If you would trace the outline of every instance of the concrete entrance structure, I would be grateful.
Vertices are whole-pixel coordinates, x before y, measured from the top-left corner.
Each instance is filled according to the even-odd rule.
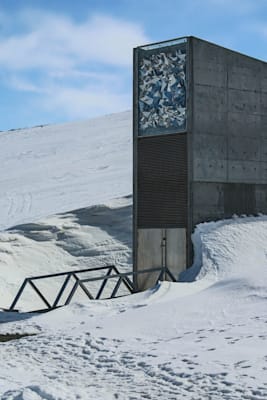
[[[233,215],[267,213],[267,63],[193,37],[188,37],[139,47],[134,50],[134,265],[134,271],[155,267],[168,266],[176,277],[192,262],[191,234],[196,224],[205,221],[231,217]],[[150,286],[152,281],[148,274],[141,274],[136,280],[137,289],[143,289]]]

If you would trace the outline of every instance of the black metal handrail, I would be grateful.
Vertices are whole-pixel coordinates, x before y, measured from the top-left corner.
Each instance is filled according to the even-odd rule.
[[[129,276],[133,276],[145,273],[160,272],[155,282],[155,283],[167,276],[173,281],[177,281],[167,267],[155,268],[147,269],[139,271],[121,272],[113,265],[108,265],[106,266],[76,270],[36,276],[25,278],[8,311],[16,311],[15,308],[23,293],[27,285],[30,285],[45,305],[45,309],[37,311],[46,311],[54,309],[61,306],[67,305],[70,303],[78,288],[82,289],[86,296],[91,300],[100,300],[108,281],[117,277],[117,281],[109,297],[104,298],[106,299],[115,298],[122,283],[130,294],[136,292],[133,282],[129,278]],[[52,278],[62,277],[66,276],[54,300],[51,304],[46,297],[36,285],[34,281],[42,280]],[[91,291],[87,288],[85,284],[90,282],[94,282],[96,281],[102,281],[101,285],[96,295],[94,297]],[[106,271],[106,274],[89,278],[82,278],[77,275],[82,274],[95,272]],[[67,289],[68,284],[71,282],[71,278],[73,278],[74,282],[71,289],[68,294],[66,299],[61,305],[60,303]]]

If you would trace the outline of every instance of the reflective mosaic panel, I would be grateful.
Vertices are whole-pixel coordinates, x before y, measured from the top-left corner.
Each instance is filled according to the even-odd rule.
[[[186,53],[185,48],[178,48],[167,52],[159,52],[142,58],[139,68],[139,134],[144,135],[158,133],[155,131],[166,131],[184,130],[186,122],[186,88],[185,84],[186,74]]]

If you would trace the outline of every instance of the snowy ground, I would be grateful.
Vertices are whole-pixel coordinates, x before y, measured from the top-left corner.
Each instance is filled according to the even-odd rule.
[[[229,223],[200,226],[203,257],[202,275],[200,279],[190,283],[162,283],[150,291],[111,301],[88,302],[69,306],[41,316],[2,314],[1,332],[37,333],[37,335],[1,344],[0,352],[3,368],[0,375],[1,399],[141,399],[254,399],[267,399],[267,319],[266,302],[267,298],[266,281],[266,248],[267,222],[265,218],[236,220]],[[13,318],[18,321],[5,322]],[[195,271],[200,268],[196,264]]]
[[[0,313],[0,333],[35,333],[36,335],[0,344],[0,395],[2,400],[135,399],[152,399],[231,400],[236,399],[267,400],[267,217],[256,218],[241,218],[199,225],[194,235],[196,258],[193,267],[184,274],[180,283],[163,282],[146,292],[110,301],[80,301],[49,313],[35,316],[27,313]],[[64,194],[60,203],[60,185],[49,186],[57,169],[64,173],[64,168],[71,169],[62,149],[62,165],[53,170],[48,168],[47,181],[44,174],[42,183],[34,180],[35,153],[28,153],[28,169],[32,174],[28,182],[24,175],[17,181],[18,189],[12,192],[15,169],[2,179],[14,199],[14,204],[21,204],[19,192],[35,193],[34,207],[14,207],[8,216],[2,211],[2,227],[6,229],[14,225],[23,224],[0,233],[0,299],[4,305],[12,297],[17,281],[31,273],[49,272],[56,268],[75,268],[79,265],[87,266],[92,260],[100,265],[111,257],[120,262],[122,268],[130,268],[130,239],[131,199],[126,197],[108,202],[109,199],[130,194],[130,148],[129,135],[120,154],[115,152],[119,129],[115,125],[125,117],[126,113],[112,116],[114,124],[110,138],[111,155],[106,147],[106,161],[109,157],[109,167],[99,173],[94,185],[92,176],[85,176],[90,169],[91,161],[78,168],[81,179],[87,182],[79,193],[74,179],[66,178]],[[49,140],[64,142],[58,126],[54,134],[51,126]],[[39,151],[35,132],[25,131],[24,136],[30,142],[36,140],[35,152]],[[93,135],[95,149],[104,137]],[[3,205],[9,203],[3,191],[0,196]],[[1,159],[7,156],[2,147],[0,134]],[[105,128],[105,122],[92,122]],[[102,191],[102,180],[109,191]],[[107,205],[80,209],[95,204]],[[13,162],[17,163],[18,146]],[[88,184],[94,188],[92,197]],[[92,162],[101,164],[101,158]],[[62,213],[56,216],[45,217],[56,213]],[[30,303],[29,297],[22,306]],[[100,170],[93,168],[94,175]],[[86,123],[81,123],[86,132]],[[78,153],[73,158],[79,161]],[[45,135],[42,139],[45,147]],[[117,194],[119,184],[121,189]]]
[[[0,132],[0,157],[1,163],[0,182],[1,186],[0,203],[0,229],[5,229],[18,224],[32,222],[43,217],[53,214],[104,203],[115,197],[125,196],[132,192],[132,141],[131,112],[124,112],[82,122],[77,122],[60,125],[55,125],[4,132]]]
[[[11,229],[0,232],[0,307],[9,308],[24,279],[28,277],[67,271],[71,271],[108,265],[116,265],[118,269],[129,272],[132,268],[131,248],[132,234],[132,197],[118,198],[106,204],[79,209],[49,217],[31,223],[15,226]],[[44,309],[44,304],[31,288],[27,287],[15,308],[25,311]],[[64,276],[59,278],[35,282],[38,287],[51,303],[55,300],[56,296],[65,278]],[[89,287],[91,293],[95,295],[101,282],[97,281]],[[74,300],[80,299],[84,300],[85,296],[81,290],[76,293]],[[109,290],[102,294],[107,297],[111,294],[114,281],[109,284]],[[97,274],[83,274],[82,278],[92,278],[100,275],[99,271]],[[69,285],[66,289],[66,293],[70,291],[74,282],[70,281]]]

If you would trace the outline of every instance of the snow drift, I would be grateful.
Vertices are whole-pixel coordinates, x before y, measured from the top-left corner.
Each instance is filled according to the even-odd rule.
[[[24,279],[28,277],[96,267],[107,265],[115,265],[125,271],[129,271],[131,267],[132,215],[131,196],[119,199],[115,199],[105,205],[101,205],[75,210],[49,217],[30,223],[15,226],[8,230],[0,232],[0,307],[5,308],[9,307]],[[31,288],[27,287],[17,307],[24,310],[32,310],[41,309],[45,306]],[[36,283],[49,301],[53,301],[65,277],[44,280]],[[99,281],[95,285],[90,286],[92,293],[99,288]],[[74,298],[85,302],[86,296],[80,294]],[[91,273],[89,278],[93,277]]]
[[[199,224],[192,236],[195,256],[193,266],[182,275],[182,279],[191,280],[205,278],[212,280],[218,280],[240,276],[258,277],[260,280],[265,275],[267,268],[267,245],[266,241],[267,235],[267,216],[259,216],[257,217],[235,217],[231,219]]]

